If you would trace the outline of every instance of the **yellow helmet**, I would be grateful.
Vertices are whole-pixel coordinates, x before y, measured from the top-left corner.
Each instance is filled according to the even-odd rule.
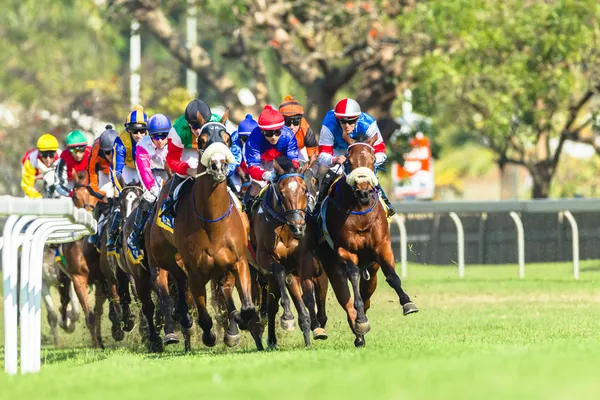
[[[37,149],[41,151],[57,151],[59,147],[59,143],[57,139],[53,135],[49,134],[46,133],[39,138],[37,142]]]

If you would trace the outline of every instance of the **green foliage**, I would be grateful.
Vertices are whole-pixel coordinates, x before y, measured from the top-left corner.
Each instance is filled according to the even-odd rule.
[[[497,151],[506,149],[509,157],[521,159],[538,140],[540,132],[548,132],[550,137],[557,137],[564,127],[570,108],[593,84],[600,67],[598,47],[600,7],[594,0],[530,1],[509,0],[500,2],[485,0],[456,0],[452,1],[433,1],[419,4],[411,17],[398,21],[401,31],[431,49],[411,62],[409,74],[419,82],[413,93],[415,108],[428,115],[433,115],[441,130],[464,130],[478,133],[486,138],[486,144]],[[543,161],[533,157],[532,162]]]
[[[564,156],[561,162],[561,167],[557,172],[555,179],[555,183],[552,187],[552,197],[561,198],[584,197],[600,197],[600,187],[598,179],[600,175],[600,158],[595,157],[585,160]]]

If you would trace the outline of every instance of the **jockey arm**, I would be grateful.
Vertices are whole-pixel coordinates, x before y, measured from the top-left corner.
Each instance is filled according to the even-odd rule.
[[[166,159],[167,165],[171,170],[173,172],[182,175],[186,175],[187,171],[190,166],[189,164],[181,160],[183,153],[184,146],[181,139],[174,128],[172,128],[169,133],[168,138],[168,150]]]
[[[308,157],[311,159],[314,157],[315,157],[315,159],[318,154],[318,144],[315,133],[313,131],[311,127],[309,126],[304,137],[304,144],[306,148]]]
[[[36,170],[35,166],[31,164],[30,160],[27,158],[24,162],[22,168],[22,172],[21,187],[26,196],[30,198],[42,198],[42,196],[35,188]]]
[[[91,155],[89,159],[88,166],[89,186],[93,191],[102,195],[102,196],[106,196],[106,192],[100,190],[99,185],[99,175],[98,171],[100,167],[101,158],[99,154],[100,148],[99,142],[98,141],[93,144]]]
[[[298,144],[296,139],[294,135],[292,134],[291,134],[288,140],[289,140],[287,146],[286,153],[286,157],[290,160],[291,160],[295,167],[295,168],[299,168],[299,163],[298,156],[299,158]]]
[[[55,178],[56,184],[55,188],[58,193],[62,196],[66,197],[70,196],[70,190],[68,186],[68,177],[67,170],[66,161],[61,157],[58,162],[55,171]]]
[[[135,164],[143,185],[145,189],[154,195],[157,196],[160,190],[152,173],[150,156],[145,148],[139,145],[136,149],[136,157]]]
[[[228,164],[228,177],[234,174],[236,170],[241,164],[243,159],[242,156],[242,146],[237,130],[231,134],[232,145],[230,150],[233,155],[235,160],[235,164]]]
[[[375,153],[375,159],[376,157],[375,165],[376,167],[382,164],[386,161],[387,157],[386,151],[386,147],[384,142],[380,131],[376,121],[374,119],[368,128],[366,132],[368,138],[370,139],[377,135],[377,138],[373,146]]]
[[[328,167],[333,164],[334,147],[334,137],[332,132],[329,127],[323,124],[320,134],[319,145],[319,154],[318,158],[320,164]]]
[[[116,137],[113,147],[113,154],[112,161],[110,167],[110,173],[111,179],[114,185],[117,189],[120,194],[122,188],[118,178],[122,173],[125,165],[126,155],[127,150],[120,137]]]
[[[252,179],[258,180],[262,180],[263,175],[266,171],[261,167],[260,138],[261,133],[259,129],[258,135],[253,132],[247,142],[245,148],[245,153],[246,163],[248,167],[248,172]]]

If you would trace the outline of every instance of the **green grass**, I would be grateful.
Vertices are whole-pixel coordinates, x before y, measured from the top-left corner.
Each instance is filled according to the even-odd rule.
[[[81,322],[73,336],[62,333],[59,349],[46,345],[42,351],[42,370],[39,374],[11,377],[0,373],[0,398],[15,399],[40,397],[44,399],[65,398],[91,399],[182,398],[302,399],[306,398],[431,399],[556,399],[597,398],[600,391],[598,368],[600,364],[600,262],[583,262],[580,282],[573,281],[571,264],[526,265],[526,280],[519,280],[517,266],[467,267],[465,280],[458,280],[456,268],[409,265],[409,277],[404,282],[405,289],[420,308],[420,313],[403,318],[395,296],[382,278],[369,314],[372,330],[366,337],[367,348],[356,349],[344,315],[331,295],[329,301],[328,341],[314,343],[311,349],[304,349],[300,332],[279,332],[280,346],[276,351],[256,352],[247,333],[239,349],[229,350],[220,344],[208,350],[195,340],[192,354],[186,356],[179,345],[160,355],[145,354],[136,335],[129,335],[124,342],[115,345],[109,334],[109,321],[104,320],[106,351],[88,350],[90,340]],[[44,335],[50,335],[44,320]]]

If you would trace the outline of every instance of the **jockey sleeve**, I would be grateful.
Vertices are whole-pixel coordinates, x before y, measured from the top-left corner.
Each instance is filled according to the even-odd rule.
[[[146,149],[142,146],[138,146],[137,148],[135,164],[143,185],[144,185],[145,189],[149,191],[156,185],[156,181],[152,173],[151,164],[151,159],[150,155]]]
[[[42,196],[35,188],[35,183],[37,172],[37,170],[28,157],[23,163],[22,168],[22,172],[21,187],[26,196],[30,198],[42,198]]]
[[[58,162],[55,172],[56,190],[61,196],[69,197],[70,190],[68,186],[68,179],[66,161],[61,157]]]
[[[330,110],[324,118],[321,130],[319,144],[319,162],[323,165],[330,165],[335,152],[345,152],[348,146],[343,137],[342,129],[336,119],[333,110]],[[372,139],[375,135],[377,138],[373,146],[375,151],[375,155],[379,162],[383,162],[385,159],[386,148],[376,121],[371,115],[362,112],[357,121],[354,129],[349,135],[351,139],[360,140]]]
[[[181,160],[183,153],[184,145],[181,138],[174,127],[170,131],[168,137],[168,150],[166,159],[168,167],[175,173],[182,175],[186,175],[189,164]]]
[[[233,155],[235,160],[235,164],[228,164],[228,176],[233,175],[236,170],[242,162],[242,145],[237,130],[231,133],[232,146],[230,150]]]
[[[311,157],[318,154],[318,144],[316,138],[316,136],[313,131],[312,128],[308,127],[304,139],[304,144],[305,144],[308,156]]]
[[[102,172],[106,174],[110,172],[109,162],[101,156],[101,151],[100,146],[99,139],[96,139],[92,147],[91,154],[89,158],[88,166],[89,186],[94,192],[99,193],[103,196],[107,194],[99,189],[99,172]]]
[[[111,179],[119,193],[122,189],[121,185],[119,182],[119,177],[122,173],[125,165],[125,161],[127,152],[126,148],[120,137],[116,137],[113,147],[113,154],[112,161],[110,167],[110,173]]]

